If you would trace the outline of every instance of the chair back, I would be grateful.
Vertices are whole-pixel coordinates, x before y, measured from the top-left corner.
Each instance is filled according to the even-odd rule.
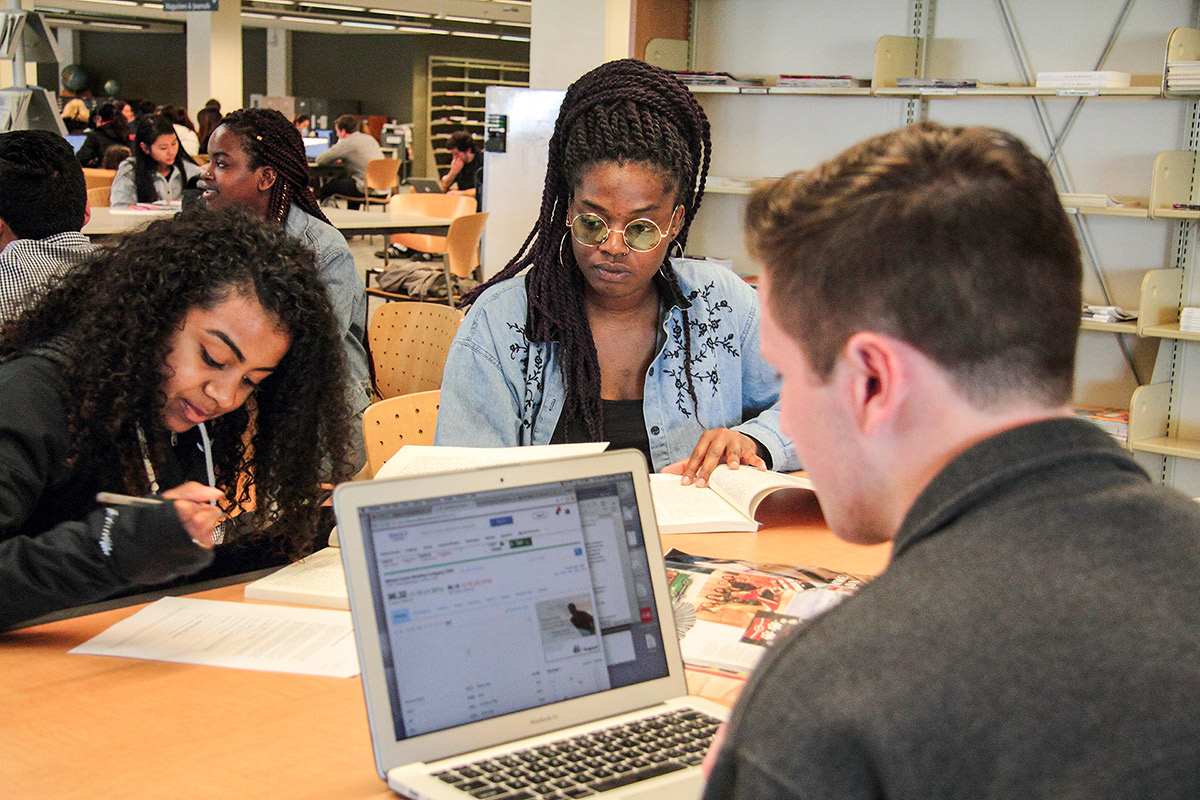
[[[406,444],[433,445],[440,395],[440,389],[391,397],[374,403],[364,411],[362,422],[366,453],[371,474],[375,475],[388,459]]]
[[[451,274],[460,277],[470,277],[479,263],[479,245],[486,221],[489,216],[488,212],[477,212],[455,218],[451,223],[446,239],[447,245],[446,256]]]
[[[84,167],[83,171],[85,178],[86,188],[90,189],[100,187],[107,188],[111,185],[116,174],[116,170]]]
[[[368,193],[386,193],[387,199],[394,195],[400,186],[399,172],[402,162],[397,158],[382,158],[368,160],[365,172],[365,181]],[[384,198],[370,198],[376,202],[381,202]]]
[[[373,314],[368,331],[368,342],[375,374],[375,391],[379,398],[384,399],[400,395],[440,388],[446,357],[452,340],[463,318],[462,312],[446,305],[418,302],[389,302],[379,306]]]
[[[411,192],[397,194],[391,198],[388,208],[391,214],[409,214],[453,218],[476,212],[476,198],[464,195],[456,195]],[[440,254],[446,252],[446,237],[423,234],[403,234],[392,234],[391,242],[395,243],[419,252]]]
[[[88,200],[89,206],[93,208],[106,207],[110,206],[110,186],[99,186],[87,189]]]

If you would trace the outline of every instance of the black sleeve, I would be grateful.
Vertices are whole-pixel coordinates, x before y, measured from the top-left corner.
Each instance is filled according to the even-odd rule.
[[[84,142],[81,146],[76,155],[82,167],[94,168],[99,166],[103,154],[97,145],[96,140],[96,135],[90,133],[87,134]]]
[[[100,600],[145,584],[156,583],[199,570],[213,559],[212,551],[196,546],[181,524],[171,503],[155,507],[79,509],[79,516],[44,530],[31,530],[38,509],[57,500],[56,489],[68,469],[64,464],[67,447],[65,416],[57,389],[55,368],[43,358],[21,358],[4,365],[0,374],[0,628],[55,610]]]

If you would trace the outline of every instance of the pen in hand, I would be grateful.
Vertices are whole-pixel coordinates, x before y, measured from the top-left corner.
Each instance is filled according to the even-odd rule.
[[[107,505],[130,506],[155,506],[165,503],[173,503],[177,501],[171,498],[149,497],[142,497],[102,491],[97,493],[95,497],[96,502]],[[222,512],[221,519],[227,519],[227,515]]]

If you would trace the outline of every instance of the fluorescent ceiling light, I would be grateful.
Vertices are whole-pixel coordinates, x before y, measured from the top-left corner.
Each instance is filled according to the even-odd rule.
[[[107,22],[92,21],[87,23],[87,27],[96,27],[123,30],[135,30],[140,31],[145,29],[145,25]]]
[[[497,34],[481,33],[466,31],[452,31],[449,35],[456,36],[476,38],[498,39],[501,37]]]
[[[527,43],[531,41],[530,37],[507,35],[500,36],[500,40],[510,41],[525,42]]]
[[[139,4],[134,0],[87,0],[90,2],[107,5],[124,6],[136,6]]]
[[[371,13],[407,17],[417,19],[428,19],[434,15],[425,13],[401,11],[393,9],[371,8],[367,10]]]
[[[439,18],[446,20],[460,22],[482,24],[490,24],[490,20],[480,18],[448,15],[443,15]]]
[[[395,26],[379,23],[362,22],[347,20],[343,20],[341,23],[342,26],[391,31],[396,30]]]
[[[255,3],[273,5],[281,5],[290,6],[294,3],[290,0],[253,0]]]
[[[258,19],[274,20],[278,19],[276,15],[250,11],[241,11],[240,14],[242,17]]]
[[[328,19],[313,17],[282,16],[278,19],[285,21],[323,25],[337,25],[338,21]]]
[[[299,0],[299,6],[327,9],[337,11],[347,11],[362,12],[366,11],[365,7],[343,5],[319,2],[309,2],[309,0]]]

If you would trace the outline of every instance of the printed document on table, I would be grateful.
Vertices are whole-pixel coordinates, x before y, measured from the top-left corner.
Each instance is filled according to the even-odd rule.
[[[75,654],[103,655],[256,670],[350,678],[360,673],[350,613],[346,611],[251,604],[165,596],[68,652]]]
[[[401,447],[380,469],[374,477],[378,479],[447,473],[511,464],[554,459],[603,452],[607,446],[607,442],[511,447],[464,447],[409,445]]]

